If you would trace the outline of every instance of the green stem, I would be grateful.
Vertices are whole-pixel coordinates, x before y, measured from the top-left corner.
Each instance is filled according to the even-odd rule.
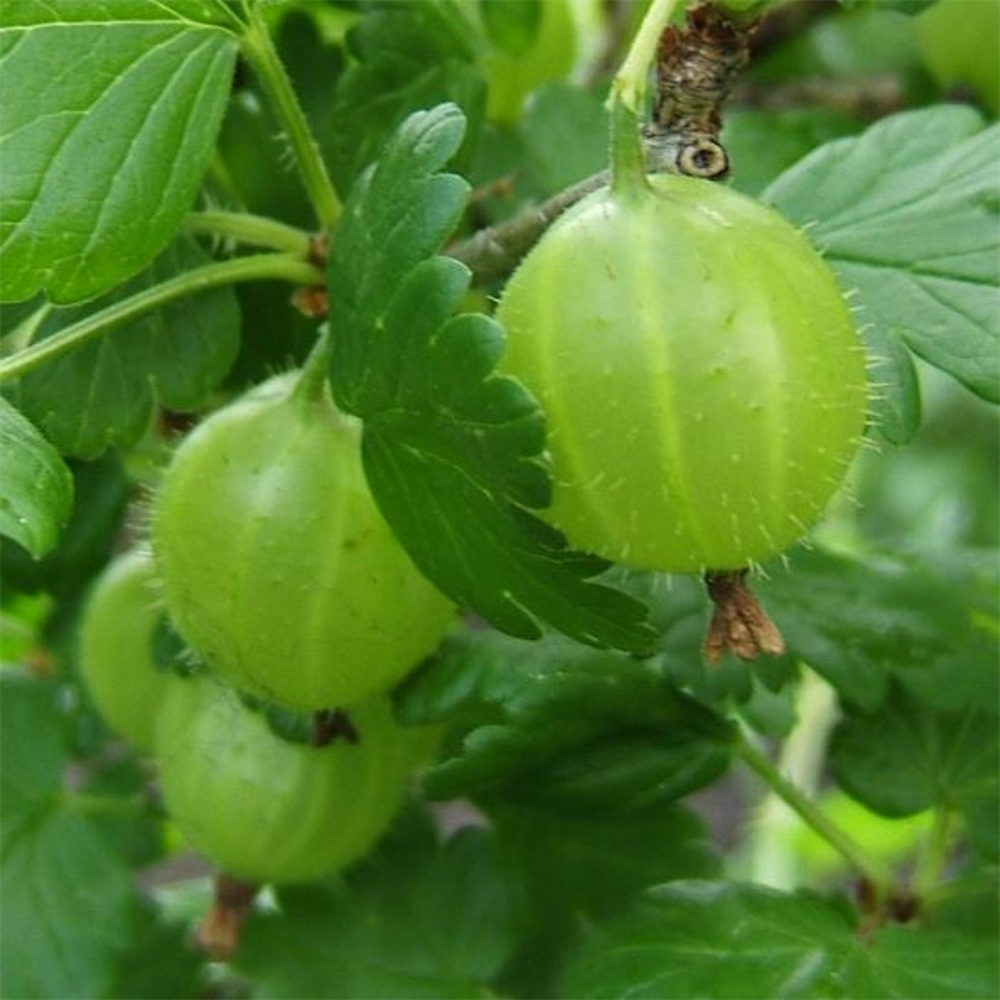
[[[329,175],[312,132],[283,65],[274,47],[266,25],[257,4],[246,6],[247,30],[243,37],[245,54],[252,65],[274,110],[287,133],[305,189],[317,216],[320,230],[326,233],[332,229],[340,213],[340,202]]]
[[[303,285],[323,284],[324,276],[321,271],[293,255],[277,253],[234,258],[193,269],[128,298],[115,302],[0,362],[0,383],[22,376],[102,335],[112,328],[131,321],[172,301],[217,287],[244,281],[263,280],[281,280]]]
[[[319,339],[313,347],[305,361],[292,393],[292,397],[308,403],[314,403],[322,399],[327,390],[327,377],[332,347],[332,341],[329,334],[328,328],[324,325]]]
[[[216,210],[207,210],[190,213],[185,220],[185,226],[191,233],[218,236],[246,244],[264,247],[297,255],[305,259],[309,256],[311,237],[309,233],[271,218],[245,213]]]
[[[612,83],[611,98],[620,102],[637,117],[643,114],[649,69],[654,61],[659,40],[678,4],[678,0],[653,0],[646,13],[623,63]]]
[[[736,746],[737,752],[744,762],[765,781],[767,785],[819,835],[824,839],[854,868],[870,883],[877,897],[882,899],[887,896],[893,883],[892,873],[875,859],[870,857],[859,844],[834,822],[807,796],[783,775],[779,769],[760,751],[749,742],[745,736],[741,736]]]
[[[934,810],[933,823],[923,850],[919,858],[913,875],[911,889],[918,898],[923,898],[941,882],[944,869],[947,864],[952,842],[954,811],[949,805],[943,805]]]
[[[612,188],[619,193],[636,193],[647,188],[645,156],[639,134],[639,123],[645,111],[645,98],[650,67],[655,58],[659,40],[679,0],[653,0],[644,18],[622,65],[613,81],[609,101],[611,116],[611,142]]]

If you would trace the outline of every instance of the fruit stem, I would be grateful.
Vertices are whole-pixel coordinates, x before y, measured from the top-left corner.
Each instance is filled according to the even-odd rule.
[[[332,342],[328,327],[325,323],[320,329],[320,335],[305,361],[289,398],[311,404],[327,399],[331,399],[328,390],[328,372],[332,347]]]
[[[889,898],[894,881],[891,871],[869,855],[850,835],[836,824],[806,795],[781,772],[770,759],[749,741],[745,734],[740,733],[735,745],[737,755],[769,786],[771,790],[801,817],[803,821],[832,846],[870,885],[877,900],[883,901]]]
[[[247,28],[242,40],[245,55],[253,67],[263,88],[287,134],[302,181],[317,217],[320,229],[326,233],[333,228],[340,214],[341,205],[311,129],[295,93],[288,75],[275,49],[258,4],[244,2],[244,6]]]
[[[611,153],[612,189],[621,194],[637,194],[648,188],[644,153],[640,139],[639,124],[644,113],[649,71],[654,61],[659,40],[677,6],[678,0],[654,0],[645,15],[626,56],[612,83],[608,106],[611,118]]]
[[[184,221],[189,232],[221,237],[239,242],[294,254],[305,260],[309,259],[312,247],[311,236],[305,231],[273,219],[248,213],[213,210],[191,212]]]
[[[113,303],[0,362],[0,383],[22,376],[103,335],[113,328],[134,320],[177,299],[243,281],[260,280],[283,280],[302,285],[322,284],[325,280],[322,272],[296,256],[283,253],[267,253],[214,262],[193,269],[127,298]]]

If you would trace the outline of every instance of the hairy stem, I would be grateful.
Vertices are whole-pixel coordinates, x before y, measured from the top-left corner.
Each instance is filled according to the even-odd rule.
[[[330,231],[339,217],[341,205],[312,132],[283,65],[275,49],[258,6],[246,4],[247,30],[243,37],[244,52],[254,69],[269,101],[288,136],[305,189],[316,214],[320,230],[324,232]]]
[[[324,277],[321,271],[297,257],[289,254],[276,253],[256,255],[215,262],[193,269],[130,297],[116,302],[68,326],[52,336],[36,343],[0,362],[0,383],[22,376],[104,334],[114,327],[133,320],[174,300],[233,283],[257,280],[282,280],[303,285],[322,284]]]
[[[795,784],[790,781],[769,758],[754,746],[743,735],[736,745],[737,752],[743,761],[766,782],[772,791],[791,808],[819,835],[825,840],[869,883],[878,899],[886,899],[894,882],[891,872],[875,859],[869,856],[853,838],[836,824]]]
[[[308,257],[311,247],[311,237],[309,233],[271,218],[245,213],[216,210],[207,210],[190,213],[185,220],[185,227],[194,234],[216,236],[250,245],[264,247],[297,255],[304,259]]]

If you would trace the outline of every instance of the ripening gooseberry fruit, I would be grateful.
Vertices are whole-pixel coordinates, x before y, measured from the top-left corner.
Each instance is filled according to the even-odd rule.
[[[418,572],[380,514],[368,488],[361,462],[359,421],[336,411],[327,393],[297,392],[295,375],[274,378],[206,419],[178,446],[152,509],[152,541],[168,611],[178,632],[216,673],[237,687],[300,710],[348,706],[390,688],[435,648],[454,618],[454,606]]]
[[[168,812],[190,845],[228,875],[255,883],[305,882],[336,872],[367,853],[390,824],[404,798],[410,774],[427,756],[428,739],[426,728],[404,729],[396,724],[388,698],[383,695],[351,708],[349,717],[358,737],[356,744],[339,737],[324,746],[289,742],[272,732],[264,713],[250,709],[234,690],[205,673],[179,679],[164,702],[157,726],[157,758],[160,784]]]
[[[647,190],[618,193],[603,189],[573,207],[548,230],[510,279],[496,311],[509,336],[502,368],[522,380],[545,409],[553,480],[553,502],[546,514],[575,547],[636,567],[675,572],[737,569],[781,551],[815,523],[841,482],[858,445],[866,415],[865,358],[855,328],[832,273],[800,233],[771,209],[730,189],[688,176],[654,175]]]
[[[88,597],[82,618],[80,636],[80,662],[82,675],[97,708],[110,727],[143,753],[152,753],[157,713],[168,689],[177,679],[173,672],[157,667],[154,654],[154,636],[163,611],[158,608],[154,593],[155,568],[149,552],[133,550],[115,558],[98,577]]]

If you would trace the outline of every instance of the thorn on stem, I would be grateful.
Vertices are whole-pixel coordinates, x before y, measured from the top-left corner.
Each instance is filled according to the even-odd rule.
[[[747,569],[732,571],[706,571],[704,578],[707,590],[715,606],[711,622],[704,642],[703,651],[706,660],[711,664],[717,663],[725,653],[730,653],[744,660],[754,660],[762,654],[781,655],[785,650],[784,640],[776,626],[763,609],[746,583]]]

